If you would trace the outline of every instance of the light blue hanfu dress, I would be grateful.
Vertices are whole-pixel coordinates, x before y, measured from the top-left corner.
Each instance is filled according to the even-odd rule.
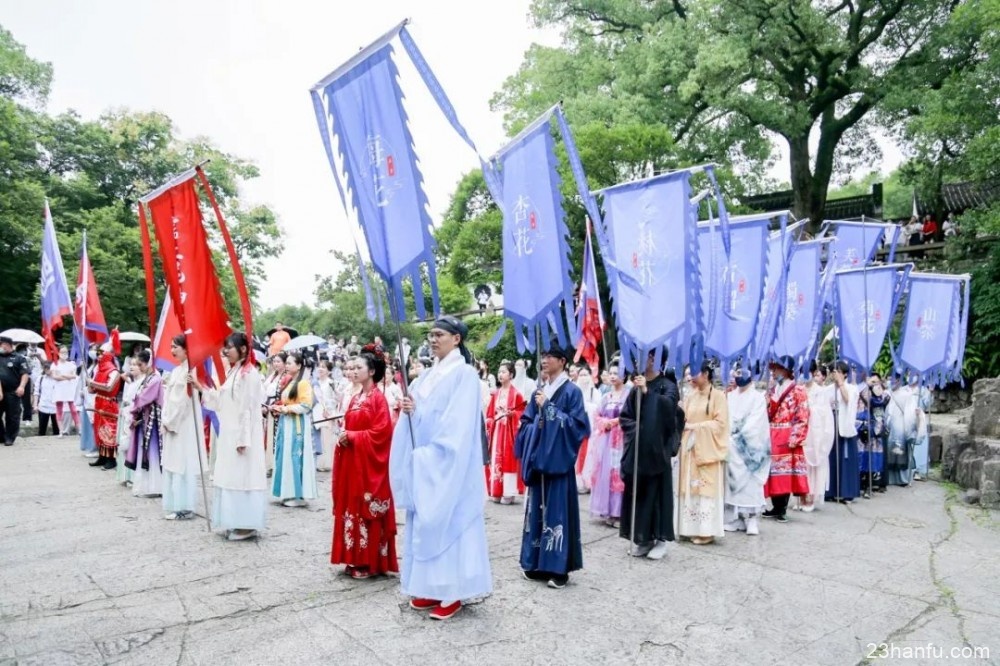
[[[449,602],[467,600],[492,593],[492,579],[484,519],[485,487],[482,444],[482,409],[478,374],[455,349],[450,354],[419,376],[410,388],[415,410],[411,416],[401,415],[394,432],[390,457],[390,481],[396,505],[406,510],[401,581],[403,594],[414,597]]]
[[[280,404],[291,410],[279,416],[275,449],[275,465],[272,494],[276,498],[283,500],[293,499],[308,500],[317,498],[316,467],[312,438],[311,414],[313,407],[313,391],[309,380],[303,379],[297,383],[297,393],[295,397],[291,397],[292,382],[282,391]]]

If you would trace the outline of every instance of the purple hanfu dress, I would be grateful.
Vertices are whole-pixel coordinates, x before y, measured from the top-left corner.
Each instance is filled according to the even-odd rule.
[[[623,435],[618,418],[629,390],[623,388],[617,392],[613,391],[606,393],[603,397],[595,419],[595,427],[590,440],[590,454],[593,458],[590,466],[593,471],[590,481],[591,490],[590,505],[591,515],[598,518],[615,519],[620,518],[624,485],[620,473],[623,445]]]
[[[133,483],[133,494],[142,497],[154,497],[162,495],[161,445],[160,438],[160,413],[163,402],[162,380],[159,374],[155,372],[143,378],[135,396],[132,408],[132,437],[125,463],[128,468],[134,470]]]

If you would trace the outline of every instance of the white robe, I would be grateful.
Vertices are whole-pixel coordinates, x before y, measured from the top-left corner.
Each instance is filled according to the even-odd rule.
[[[165,376],[163,383],[164,400],[161,412],[161,423],[163,430],[161,441],[161,464],[163,472],[163,507],[166,512],[195,511],[197,502],[197,483],[202,469],[207,467],[204,445],[203,419],[200,401],[198,394],[188,395],[187,387],[188,365],[185,361]]]
[[[481,442],[480,382],[475,370],[466,364],[457,349],[419,376],[411,388],[415,409],[411,417],[401,416],[394,432],[390,458],[390,481],[396,505],[406,510],[401,580],[403,593],[411,596],[446,601],[464,600],[492,593],[492,581],[484,519],[485,486]]]
[[[765,396],[755,388],[751,387],[743,391],[737,389],[730,392],[727,396],[731,437],[727,466],[727,483],[725,501],[731,521],[741,513],[755,515],[765,503],[764,488],[770,469],[770,431]],[[747,458],[741,455],[740,448],[746,448]],[[754,461],[758,463],[753,470]]]
[[[818,507],[825,503],[825,494],[829,487],[829,456],[835,440],[835,424],[833,412],[833,403],[836,397],[836,386],[832,384],[822,385],[810,384],[808,390],[808,399],[810,414],[807,436],[803,446],[808,467],[809,485],[814,505]]]
[[[265,399],[261,376],[251,364],[229,372],[222,388],[207,390],[202,397],[206,407],[216,412],[220,423],[220,431],[215,443],[217,453],[213,475],[212,526],[218,530],[246,529],[262,530],[266,524],[267,501],[267,484],[263,430],[263,419],[259,408]],[[237,450],[241,445],[247,447],[242,454]]]
[[[164,401],[161,412],[161,423],[164,429],[162,440],[161,464],[164,472],[181,475],[200,474],[199,457],[205,467],[203,419],[201,405],[196,392],[194,398],[187,393],[188,364],[185,362],[166,375],[163,382]]]

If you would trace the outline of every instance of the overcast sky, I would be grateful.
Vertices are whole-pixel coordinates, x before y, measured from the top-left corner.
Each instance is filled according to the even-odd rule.
[[[255,161],[262,176],[245,187],[245,199],[249,204],[264,203],[274,208],[286,233],[286,254],[268,265],[268,280],[262,287],[259,305],[267,309],[283,303],[313,303],[314,275],[334,272],[329,250],[352,248],[345,216],[322,148],[308,91],[311,86],[366,44],[408,16],[412,22],[409,28],[480,151],[489,154],[504,142],[501,115],[490,112],[488,100],[519,65],[523,54],[533,41],[558,44],[558,34],[531,29],[527,15],[530,0],[439,0],[419,2],[397,0],[280,2],[275,0],[94,0],[0,0],[0,23],[25,45],[31,57],[54,64],[54,79],[48,110],[55,113],[71,108],[90,119],[113,107],[161,111],[173,118],[181,137],[208,136],[223,150]],[[453,134],[413,72],[401,67],[413,132],[435,221],[439,220],[459,176],[478,165],[475,154]]]
[[[48,109],[55,114],[71,108],[90,119],[113,107],[162,111],[172,118],[181,137],[208,136],[222,150],[255,161],[262,175],[243,189],[246,204],[266,203],[276,212],[286,233],[285,255],[268,263],[258,305],[268,309],[284,303],[314,303],[315,276],[334,273],[330,249],[352,249],[350,230],[322,147],[308,91],[313,84],[405,17],[412,19],[410,31],[455,106],[461,120],[483,154],[491,154],[505,142],[501,116],[490,111],[488,101],[519,65],[531,42],[557,45],[558,33],[532,29],[527,14],[530,0],[375,0],[347,1],[287,0],[0,0],[0,21],[35,59],[52,62],[55,76]],[[404,93],[434,221],[438,221],[461,174],[479,166],[475,156],[444,120],[401,48],[396,48]],[[897,167],[900,157],[894,146],[881,140],[885,154],[883,170]],[[787,157],[783,153],[770,175],[787,182]]]

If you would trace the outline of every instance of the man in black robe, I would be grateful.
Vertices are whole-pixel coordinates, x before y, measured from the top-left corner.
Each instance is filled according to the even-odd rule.
[[[655,353],[650,351],[644,374],[636,376],[619,418],[624,438],[624,446],[620,473],[624,483],[620,537],[634,540],[630,546],[629,555],[659,560],[665,556],[668,541],[674,541],[672,473],[671,458],[676,455],[679,447],[679,436],[683,429],[684,416],[679,407],[679,391],[675,380],[663,374],[655,364]],[[640,422],[637,429],[637,396],[641,396]],[[633,492],[635,492],[634,537],[632,533],[633,513]],[[663,357],[665,363],[667,354],[664,349]]]

